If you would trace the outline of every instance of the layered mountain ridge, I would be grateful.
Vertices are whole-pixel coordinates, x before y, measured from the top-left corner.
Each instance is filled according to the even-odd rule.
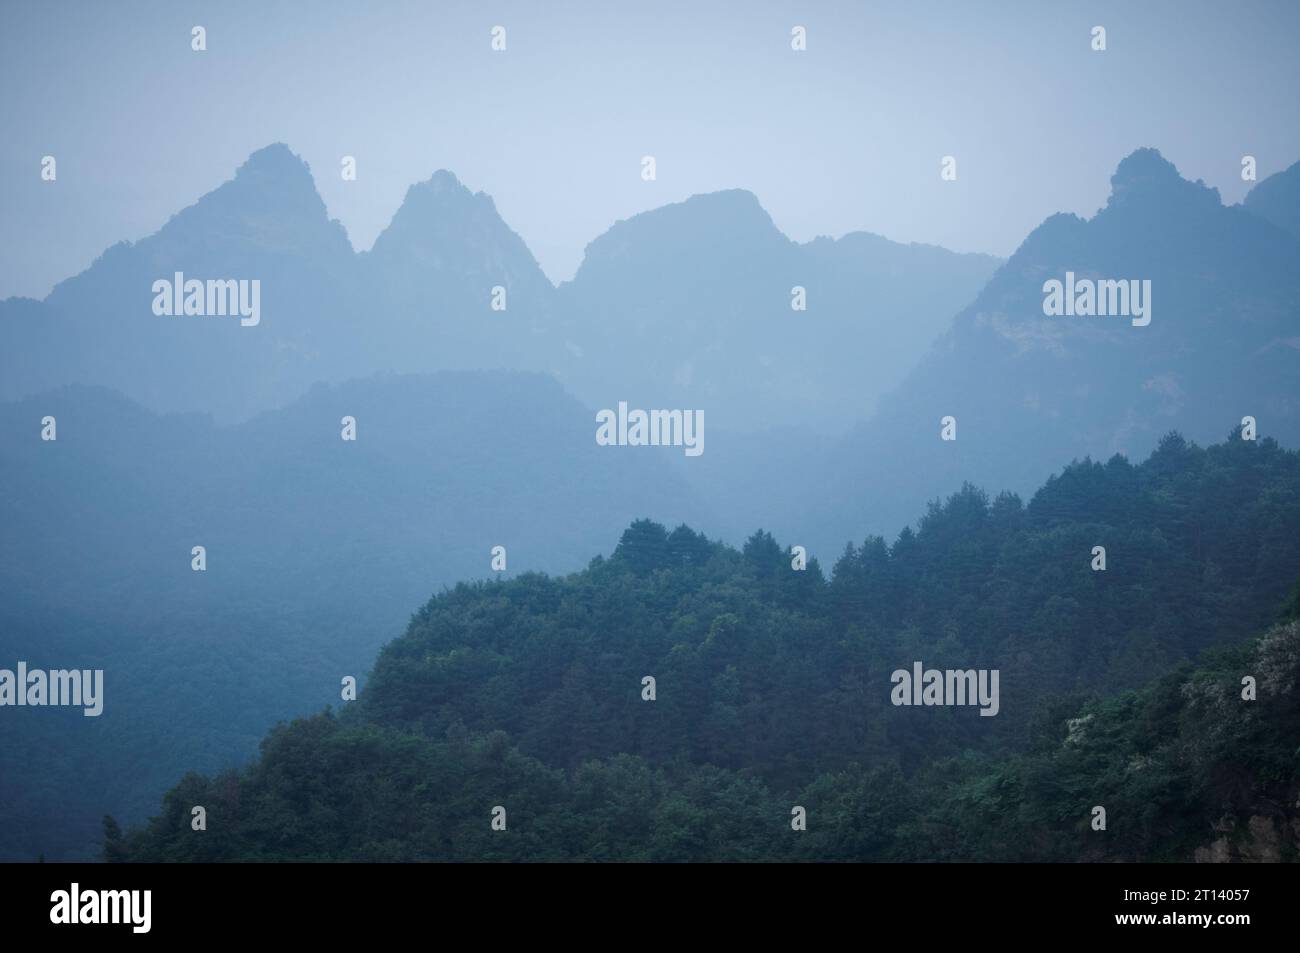
[[[385,375],[313,388],[289,405],[236,425],[217,425],[208,414],[157,415],[111,389],[77,384],[0,406],[0,526],[0,669],[22,660],[35,666],[103,668],[106,688],[104,715],[6,708],[5,744],[0,746],[0,860],[91,857],[105,803],[126,817],[139,816],[178,771],[219,768],[251,756],[262,733],[278,720],[337,701],[342,676],[364,677],[375,653],[431,590],[468,578],[511,577],[529,570],[578,570],[630,520],[648,514],[667,520],[704,518],[682,479],[662,460],[631,457],[594,444],[585,410],[551,378],[537,373],[445,371],[427,375]],[[57,420],[57,440],[39,439],[40,421],[48,414]],[[343,417],[354,420],[356,440],[342,440]],[[191,553],[204,548],[205,568],[195,571]],[[54,802],[44,795],[52,787],[70,793]]]
[[[380,371],[415,372],[448,369],[511,369],[550,372],[589,406],[652,400],[711,409],[715,422],[742,430],[827,419],[831,402],[848,403],[850,417],[866,416],[882,392],[995,268],[996,259],[852,239],[798,245],[782,235],[751,193],[733,190],[699,196],[621,222],[593,241],[576,278],[556,290],[486,193],[473,193],[445,169],[414,185],[370,250],[355,253],[341,224],[329,218],[306,163],[280,143],[254,152],[231,179],[174,216],[153,236],[111,247],[84,272],[58,284],[44,301],[0,301],[0,399],[20,398],[66,382],[112,386],[157,412],[209,412],[226,423],[286,404],[317,381],[339,381]],[[180,274],[184,280],[257,280],[262,312],[255,328],[213,316],[155,314],[153,283]],[[822,364],[848,351],[873,355],[871,373],[851,375],[836,389]],[[791,310],[792,287],[809,286],[809,313]],[[910,312],[900,326],[888,312]],[[906,302],[916,286],[924,300]]]
[[[512,569],[573,570],[633,516],[692,523],[714,540],[737,542],[759,525],[824,560],[876,532],[888,537],[966,482],[1027,494],[1072,459],[1143,458],[1171,430],[1245,454],[1243,417],[1288,448],[1300,445],[1300,239],[1284,228],[1289,171],[1240,207],[1224,207],[1214,189],[1186,180],[1155,150],[1139,150],[1118,165],[1107,205],[1092,217],[1049,216],[1005,263],[859,233],[798,243],[783,236],[752,194],[731,189],[635,215],[593,241],[575,279],[555,289],[489,199],[443,171],[414,186],[371,251],[356,254],[316,193],[306,165],[282,145],[255,152],[234,177],[141,242],[118,244],[44,300],[0,302],[0,462],[7,479],[1,610],[6,652],[64,665],[165,655],[146,683],[117,668],[127,720],[107,721],[130,776],[94,755],[102,739],[79,721],[69,749],[115,786],[64,830],[64,856],[83,855],[103,808],[134,818],[163,783],[190,767],[212,770],[248,754],[269,722],[322,704],[437,584],[485,574],[489,547],[507,545]],[[676,449],[598,447],[593,411],[617,404],[706,410],[707,452],[690,460]],[[174,276],[261,280],[261,323],[249,329],[233,317],[154,315],[152,282]],[[1150,324],[1139,328],[1128,317],[1045,314],[1044,283],[1066,278],[1150,282]],[[11,770],[6,829],[38,830],[47,776],[24,788]],[[1273,537],[1295,524],[1287,492],[1271,488],[1267,520],[1251,524],[1265,560],[1290,551]],[[51,744],[43,722],[16,731],[8,756],[24,764]],[[209,546],[210,570],[193,574],[187,554],[196,543]],[[43,416],[58,417],[58,442],[38,439]],[[358,442],[339,440],[342,416],[357,417]],[[1215,554],[1197,553],[1209,581],[1221,571]],[[213,682],[211,659],[243,659]],[[35,843],[18,837],[3,850],[26,857]],[[1152,465],[1156,470],[1183,452],[1171,443]],[[233,718],[224,698],[254,700]],[[954,440],[942,439],[943,418],[954,418]]]
[[[1108,204],[1090,219],[1054,214],[1032,233],[881,404],[879,412],[846,436],[804,458],[805,471],[823,475],[812,491],[782,495],[777,481],[759,491],[772,509],[788,516],[773,527],[825,546],[868,532],[896,533],[927,502],[950,492],[966,480],[1025,493],[1065,460],[1147,454],[1170,429],[1207,443],[1238,432],[1246,418],[1288,447],[1300,444],[1300,239],[1244,208],[1222,205],[1215,190],[1184,180],[1157,151],[1143,149],[1119,163]],[[1149,288],[1150,324],[1138,326],[1130,315],[1053,316],[1045,313],[1046,283],[1068,277],[1091,282],[1114,280]],[[751,448],[716,440],[708,480],[722,487],[762,468]],[[943,440],[943,419],[954,418],[953,440]]]

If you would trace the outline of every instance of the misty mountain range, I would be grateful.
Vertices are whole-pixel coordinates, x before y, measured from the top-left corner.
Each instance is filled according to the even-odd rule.
[[[555,289],[486,195],[470,193],[447,171],[414,186],[370,251],[355,254],[340,224],[330,221],[305,163],[280,144],[254,153],[233,178],[139,243],[114,245],[84,273],[59,284],[44,301],[0,301],[0,397],[15,399],[68,383],[109,386],[154,412],[210,413],[220,425],[284,406],[315,384],[380,374],[508,368],[549,374],[591,411],[617,405],[704,409],[712,440],[682,473],[728,537],[761,523],[824,549],[870,532],[895,533],[927,502],[967,480],[1026,492],[1070,458],[1147,453],[1170,428],[1203,442],[1216,441],[1252,414],[1263,432],[1291,445],[1300,426],[1295,389],[1300,163],[1258,184],[1241,207],[1224,207],[1215,190],[1184,180],[1155,150],[1141,149],[1119,164],[1108,205],[1090,220],[1055,214],[1030,235],[1009,261],[896,243],[865,233],[795,244],[780,233],[752,194],[738,190],[702,195],[621,221],[591,243],[575,278]],[[254,329],[217,317],[158,317],[149,310],[152,282],[180,271],[191,277],[261,278],[263,322]],[[1155,320],[1141,329],[1117,320],[1045,317],[1042,282],[1070,271],[1082,277],[1151,280]],[[957,417],[958,440],[938,441],[939,420]],[[791,289],[806,291],[807,311],[791,310]],[[490,308],[495,288],[505,289],[505,312]],[[862,501],[849,515],[843,502],[855,494]]]
[[[0,756],[2,855],[27,857],[36,844],[21,831],[64,830],[60,851],[87,856],[102,810],[138,817],[184,769],[211,770],[247,757],[271,722],[335,701],[340,674],[364,674],[379,647],[438,586],[489,575],[489,548],[506,545],[510,572],[578,570],[638,515],[736,542],[760,526],[827,559],[873,532],[891,536],[964,482],[1027,493],[1074,458],[1144,457],[1170,429],[1206,444],[1221,441],[1249,414],[1286,448],[1299,446],[1300,163],[1258,185],[1241,207],[1224,207],[1215,190],[1185,180],[1155,150],[1139,150],[1119,163],[1108,204],[1091,219],[1052,215],[1005,261],[857,234],[800,244],[785,238],[749,192],[715,192],[632,217],[593,241],[574,279],[555,288],[485,194],[472,194],[446,171],[414,186],[373,249],[357,254],[320,199],[306,165],[282,145],[255,152],[233,178],[142,241],[117,245],[45,298],[0,301],[0,468],[7,478],[0,502],[0,650],[9,661],[105,667],[110,717],[73,724],[27,716]],[[593,412],[624,399],[643,407],[704,408],[709,429],[706,454],[595,446]],[[196,278],[261,279],[263,321],[253,329],[226,318],[154,316],[151,283],[179,271]],[[1043,282],[1066,274],[1153,282],[1152,322],[1043,315]],[[78,818],[53,820],[50,790],[94,789]],[[209,571],[190,572],[190,546],[208,547]],[[58,441],[39,441],[42,416],[58,417]],[[341,416],[357,417],[357,442],[339,440]],[[956,417],[957,440],[940,440],[940,418]],[[793,287],[806,288],[807,311],[791,309]],[[496,286],[506,289],[506,311],[489,306]],[[15,768],[45,765],[36,779]]]
[[[880,411],[838,444],[821,466],[832,482],[801,515],[801,523],[817,538],[843,522],[891,534],[927,502],[962,482],[1026,492],[1071,458],[1143,457],[1170,429],[1203,444],[1221,441],[1251,415],[1261,430],[1290,448],[1300,445],[1300,236],[1249,210],[1269,208],[1271,219],[1295,221],[1294,182],[1300,182],[1299,166],[1259,184],[1278,199],[1225,208],[1215,190],[1183,179],[1157,151],[1143,148],[1122,161],[1112,178],[1107,206],[1091,219],[1056,214],[1035,229],[897,388],[881,401]],[[1150,279],[1153,291],[1151,324],[1136,328],[1125,318],[1044,316],[1043,281],[1069,272],[1094,278]],[[956,416],[959,436],[952,443],[938,440],[940,418]],[[851,514],[839,505],[861,487]]]
[[[254,152],[232,180],[200,199],[147,239],[112,246],[86,271],[57,285],[43,302],[10,298],[0,309],[7,344],[0,397],[10,399],[69,382],[110,385],[155,412],[205,412],[226,423],[286,404],[317,381],[333,382],[385,372],[504,368],[550,372],[590,407],[610,406],[619,399],[707,408],[717,425],[755,431],[769,425],[833,421],[832,431],[865,414],[991,274],[999,260],[923,246],[902,246],[863,232],[801,245],[782,236],[752,194],[736,191],[703,195],[620,222],[593,243],[575,279],[555,289],[487,195],[472,193],[447,171],[414,186],[370,251],[355,254],[340,223],[329,219],[306,164],[281,144]],[[198,279],[260,279],[263,319],[256,332],[232,322],[194,317],[161,319],[150,310],[152,283],[178,272]],[[791,311],[791,287],[809,287],[808,311]],[[493,288],[504,289],[504,310],[492,310]]]

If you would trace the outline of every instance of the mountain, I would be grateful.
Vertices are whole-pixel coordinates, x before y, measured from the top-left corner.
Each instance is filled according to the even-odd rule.
[[[517,235],[500,220],[489,197],[471,194],[445,171],[414,187],[370,253],[355,255],[341,224],[329,219],[306,163],[279,144],[256,151],[229,181],[178,214],[152,237],[110,247],[87,271],[58,285],[42,303],[18,298],[0,304],[0,332],[7,338],[0,395],[11,400],[66,383],[108,386],[157,412],[210,412],[220,424],[246,420],[257,412],[284,406],[319,381],[336,382],[384,371],[497,368],[545,369],[545,322],[554,291]],[[259,282],[259,314],[252,317],[154,313],[156,280],[172,282],[177,272],[185,279]],[[491,291],[496,284],[508,288],[507,313],[490,311]]]
[[[1246,210],[1273,223],[1296,237],[1300,237],[1300,161],[1283,171],[1275,174],[1257,183],[1248,194],[1243,204]]]
[[[352,316],[362,313],[350,276],[353,254],[342,227],[328,218],[306,164],[279,144],[255,152],[229,181],[173,217],[159,232],[134,244],[123,242],[110,248],[83,273],[58,284],[40,306],[6,304],[0,314],[5,341],[1,396],[11,399],[62,384],[96,384],[119,389],[138,402],[158,410],[213,413],[221,420],[243,419],[258,410],[286,403],[317,379],[331,379],[344,373],[349,363],[349,339],[364,346],[363,325]],[[178,271],[187,279],[259,281],[259,324],[242,327],[240,317],[154,314],[154,281],[173,281]]]
[[[338,700],[342,675],[363,676],[375,652],[431,589],[462,579],[579,568],[611,540],[610,529],[639,516],[696,520],[703,515],[664,460],[596,446],[594,416],[546,376],[513,372],[442,372],[432,375],[383,376],[313,389],[291,404],[236,426],[218,426],[206,415],[156,415],[112,390],[73,386],[0,406],[0,526],[0,667],[104,668],[105,714],[87,719],[78,711],[6,708],[6,741],[0,757],[0,859],[88,857],[106,802],[127,817],[139,817],[179,771],[217,769],[247,758],[274,722]],[[494,574],[490,560],[494,546],[505,546],[506,572]],[[57,440],[39,439],[46,415],[56,418]],[[194,546],[206,547],[206,571],[190,568]],[[340,439],[345,415],[356,420],[356,441]]]
[[[227,181],[139,242],[118,244],[43,300],[0,301],[0,467],[7,479],[0,505],[0,654],[35,665],[105,668],[108,712],[98,720],[23,711],[0,761],[0,857],[85,857],[103,807],[136,818],[179,770],[214,770],[247,756],[270,723],[337,699],[341,674],[356,673],[433,585],[487,575],[491,546],[506,545],[510,569],[574,570],[609,541],[609,529],[639,516],[700,522],[707,514],[677,452],[613,451],[595,444],[593,410],[636,395],[622,389],[647,363],[639,349],[595,346],[583,335],[603,327],[588,310],[575,319],[486,195],[469,191],[447,171],[414,185],[371,251],[358,255],[321,201],[306,163],[278,143],[257,152]],[[663,249],[672,256],[680,236],[706,237],[736,276],[768,269],[774,255],[804,262],[803,275],[847,308],[849,297],[900,285],[912,266],[940,286],[951,272],[972,283],[990,262],[858,236],[800,246],[785,240],[747,192],[691,200],[732,229],[707,233],[669,209]],[[154,285],[183,280],[258,282],[257,313],[213,315],[155,313],[177,303]],[[539,371],[568,372],[580,366],[600,403],[585,405]],[[588,274],[601,282],[602,252],[569,291],[594,309]],[[664,265],[652,240],[635,250],[647,275]],[[56,800],[44,796],[50,789],[94,791],[97,799]],[[339,439],[344,416],[357,418],[357,442]],[[191,549],[206,547],[207,571],[191,571]],[[39,439],[46,416],[57,419],[57,441]],[[719,526],[744,527],[743,515],[720,514]],[[574,364],[579,340],[598,361]],[[490,308],[497,286],[506,290],[505,311]],[[733,321],[726,338],[738,342],[744,329]],[[206,285],[194,303],[210,307]],[[434,368],[433,376],[392,373]]]
[[[557,293],[518,234],[503,221],[489,195],[471,192],[445,169],[412,187],[370,251],[355,254],[342,226],[329,218],[306,163],[280,143],[252,154],[233,178],[179,213],[153,236],[112,246],[84,272],[59,284],[43,302],[14,298],[0,303],[0,399],[17,399],[68,383],[109,386],[155,412],[211,413],[218,423],[235,423],[289,403],[318,381],[337,382],[383,372],[502,369],[548,372],[593,408],[632,406],[711,410],[710,423],[755,431],[779,422],[839,433],[864,414],[992,272],[997,260],[855,234],[798,245],[781,235],[751,193],[735,191],[702,196],[622,222],[592,243],[579,274]],[[244,282],[249,315],[239,315],[216,281]],[[203,282],[191,303],[185,284],[162,295],[172,313],[161,314],[156,282],[174,280]],[[796,283],[808,286],[809,311],[790,311],[790,289]],[[258,283],[259,313],[251,315],[253,282]]]
[[[955,313],[974,296],[1000,262],[988,256],[955,254],[933,246],[901,245],[864,232],[799,244],[783,236],[751,192],[731,190],[701,195],[621,221],[591,243],[573,280],[560,286],[558,300],[571,359],[559,373],[582,399],[601,408],[626,398],[635,407],[700,407],[723,430],[758,431],[771,427],[795,427],[836,434],[874,410],[877,399],[898,381]],[[802,288],[806,310],[793,310],[795,287]]]
[[[738,551],[692,531],[638,519],[610,555],[563,579],[529,573],[504,582],[463,584],[432,597],[381,653],[363,693],[342,709],[275,729],[249,767],[210,778],[188,776],[169,792],[151,824],[106,844],[110,860],[450,860],[1027,859],[1191,859],[1199,846],[1233,856],[1221,840],[1226,815],[1253,833],[1266,814],[1274,842],[1293,843],[1300,633],[1293,620],[1252,645],[1285,607],[1300,608],[1300,453],[1233,440],[1203,450],[1173,434],[1144,462],[1075,463],[1056,474],[1027,502],[966,487],[889,544],[876,536],[846,550],[827,579],[815,561],[796,571],[786,546],[760,530]],[[894,685],[915,666],[999,674],[992,696],[966,705],[898,705]],[[1108,804],[1112,836],[1088,841],[1089,809]],[[194,803],[208,808],[209,830],[196,837],[186,823]],[[790,834],[791,805],[807,808],[808,838]],[[495,804],[505,808],[512,837],[498,837],[489,824]],[[1242,674],[1257,676],[1257,711],[1239,697]],[[1107,547],[1105,570],[1094,568],[1092,545]],[[1200,655],[1200,673],[1177,667]]]
[[[589,758],[644,758],[626,773],[692,805],[720,778],[741,804],[758,804],[758,782],[784,797],[868,750],[903,773],[964,746],[1017,745],[1030,730],[1022,712],[1060,692],[1130,690],[1207,647],[1264,630],[1269,605],[1296,570],[1293,454],[1300,430],[1296,367],[1300,239],[1179,173],[1154,150],[1139,150],[1119,164],[1107,206],[1090,219],[1053,215],[984,283],[995,262],[859,235],[792,243],[748,192],[710,194],[626,220],[593,243],[575,280],[554,290],[490,201],[443,172],[413,187],[373,250],[358,256],[319,200],[304,162],[275,145],[148,239],[115,247],[44,300],[0,303],[0,423],[0,592],[0,658],[107,669],[107,714],[20,711],[0,756],[0,857],[86,856],[105,808],[132,820],[183,770],[218,771],[249,756],[269,724],[328,703],[432,588],[488,575],[491,546],[507,546],[510,570],[575,571],[612,542],[611,529],[640,517],[704,527],[710,536],[638,522],[616,551],[573,581],[536,578],[455,594],[436,606],[440,626],[382,656],[375,691],[350,709],[402,752],[410,732],[435,732],[450,756],[522,765],[491,732],[506,729],[543,790]],[[928,730],[862,698],[862,682],[896,652],[1007,666],[1022,688],[1020,713]],[[709,410],[707,452],[612,450],[594,443],[594,411],[626,400],[633,406]],[[259,319],[155,315],[152,283],[175,273],[265,281]],[[1047,282],[1150,281],[1149,320],[1045,314]],[[681,677],[658,727],[635,726],[608,680],[644,676],[647,664]],[[1106,538],[1123,554],[1103,578],[1061,564]],[[793,544],[837,568],[786,575]],[[777,724],[757,698],[804,706],[808,714]],[[989,499],[966,483],[1025,493],[1048,483],[1028,508],[1014,494]],[[425,366],[452,368],[429,376],[371,372]],[[207,546],[207,571],[190,570],[192,546]],[[58,441],[40,440],[43,417],[57,417]],[[943,416],[956,417],[956,441],[939,439]],[[345,416],[356,417],[358,441],[339,439]],[[672,775],[676,754],[695,759],[693,773]],[[794,286],[807,290],[808,311],[789,308]],[[506,311],[489,307],[495,286],[507,289]],[[1245,440],[1244,416],[1257,418],[1260,440]],[[519,363],[552,371],[472,370]],[[72,803],[47,792],[82,790]]]
[[[966,481],[1025,493],[1040,482],[1063,460],[1146,454],[1171,429],[1203,443],[1237,432],[1246,416],[1255,418],[1258,431],[1291,446],[1300,445],[1300,241],[1239,207],[1224,207],[1216,190],[1183,179],[1157,151],[1143,148],[1124,159],[1115,172],[1108,204],[1089,220],[1058,213],[1039,226],[881,405],[877,415],[819,456],[803,461],[808,479],[790,492],[768,482],[758,489],[785,518],[777,528],[825,548],[867,532],[894,532],[929,500],[946,495]],[[1067,280],[1068,272],[1081,282],[1126,279],[1150,282],[1150,323],[1137,327],[1134,316],[1051,316],[1045,314],[1046,282]],[[763,462],[752,458],[724,459],[725,444],[710,463],[721,471],[763,473]],[[942,419],[956,418],[956,440],[941,440]]]
[[[521,238],[502,221],[489,195],[469,192],[450,172],[440,171],[428,180],[411,187],[388,227],[380,234],[371,250],[359,256],[358,282],[379,306],[368,331],[389,344],[383,350],[394,370],[419,371],[431,367],[555,370],[557,357],[551,326],[555,291]],[[499,311],[492,308],[495,288],[504,289]]]

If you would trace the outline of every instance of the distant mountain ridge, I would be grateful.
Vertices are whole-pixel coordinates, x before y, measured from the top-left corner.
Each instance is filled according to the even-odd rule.
[[[1248,194],[1243,204],[1246,210],[1267,220],[1289,232],[1293,236],[1300,237],[1300,162],[1296,162],[1287,169],[1258,182]]]
[[[317,381],[335,382],[383,371],[404,373],[451,369],[508,369],[550,372],[585,402],[603,408],[621,399],[693,401],[729,426],[756,431],[773,422],[866,415],[880,394],[992,272],[997,259],[848,238],[797,245],[780,234],[752,194],[736,190],[705,195],[618,224],[592,242],[580,273],[557,292],[521,238],[501,219],[490,196],[471,192],[446,170],[412,186],[370,251],[355,253],[341,224],[329,218],[306,163],[280,143],[254,152],[232,178],[171,218],[155,235],[110,247],[85,271],[58,284],[43,302],[15,298],[0,303],[0,399],[15,399],[68,383],[112,386],[157,412],[209,412],[224,423],[287,404]],[[151,312],[152,282],[178,274],[198,280],[259,280],[262,320],[255,329],[214,317],[159,316]],[[871,364],[867,374],[823,374],[818,365],[850,351]],[[810,311],[794,314],[789,305],[793,283],[809,285]],[[690,263],[694,272],[670,275],[661,270],[667,262]],[[642,276],[633,281],[618,270],[629,265]],[[907,310],[903,322],[888,312]]]
[[[575,279],[560,286],[557,297],[568,335],[580,356],[560,372],[560,378],[588,403],[610,395],[606,369],[631,352],[638,357],[621,376],[622,389],[639,405],[707,407],[720,427],[749,431],[794,426],[835,433],[874,411],[876,398],[898,383],[919,354],[917,341],[931,342],[1000,264],[991,256],[955,254],[932,246],[901,245],[862,231],[800,244],[785,237],[749,191],[729,190],[694,197],[620,221],[589,245]]]
[[[1057,213],[1035,229],[869,419],[830,445],[809,448],[801,463],[808,481],[791,487],[787,479],[763,480],[765,450],[714,439],[712,458],[691,472],[703,492],[728,485],[727,505],[752,507],[761,499],[780,517],[771,528],[809,541],[822,552],[869,532],[896,533],[926,502],[953,492],[964,481],[1021,492],[1036,486],[1064,460],[1146,454],[1171,429],[1206,444],[1238,432],[1244,417],[1254,417],[1258,433],[1300,447],[1300,240],[1240,206],[1224,207],[1216,190],[1184,179],[1155,149],[1140,149],[1117,167],[1108,204],[1090,219]],[[1067,271],[1088,280],[1139,279],[1152,282],[1152,320],[1137,328],[1128,317],[1049,316],[1044,313],[1045,281],[1065,278]],[[942,419],[955,418],[955,440],[942,440]]]

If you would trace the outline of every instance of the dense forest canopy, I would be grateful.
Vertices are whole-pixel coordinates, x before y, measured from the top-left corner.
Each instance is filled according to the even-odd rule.
[[[168,794],[161,815],[127,835],[108,824],[108,859],[533,859],[1158,859],[1295,854],[1300,631],[1295,623],[1300,547],[1300,454],[1237,436],[1205,449],[1170,433],[1145,463],[1078,461],[1047,482],[1028,502],[966,486],[889,543],[877,537],[848,547],[827,576],[815,560],[795,570],[789,542],[758,530],[738,552],[683,526],[672,530],[644,519],[629,526],[613,553],[562,579],[533,573],[500,583],[462,584],[434,596],[383,651],[358,702],[274,730],[255,765],[211,778],[190,774]],[[994,719],[962,707],[899,707],[890,703],[890,673],[918,661],[939,668],[1000,670],[1002,706]],[[808,829],[793,836],[792,810],[805,809]],[[207,811],[208,830],[190,829],[195,805]],[[1096,806],[1107,809],[1107,831],[1091,829]],[[1259,683],[1254,701],[1240,695],[1246,674]],[[497,807],[504,808],[506,831],[491,827]],[[1106,548],[1106,569],[1096,569],[1096,546]]]

